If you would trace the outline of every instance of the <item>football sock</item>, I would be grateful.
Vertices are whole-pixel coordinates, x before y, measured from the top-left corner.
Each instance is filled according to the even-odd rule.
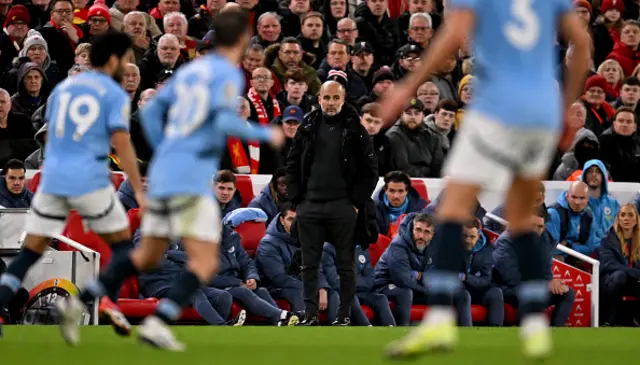
[[[545,261],[545,253],[539,237],[535,232],[527,232],[529,233],[518,234],[513,236],[513,242],[518,259],[518,263],[521,276],[521,284],[518,291],[519,301],[519,309],[522,317],[534,313],[542,313],[547,306],[549,295],[548,282],[545,278],[547,265]]]
[[[436,232],[430,245],[433,245],[434,249],[433,260],[436,270],[425,277],[426,283],[429,293],[429,298],[430,305],[441,306],[450,306],[452,303],[452,296],[460,289],[461,283],[458,275],[463,266],[465,255],[462,234],[462,224],[457,222],[444,222],[436,228]]]

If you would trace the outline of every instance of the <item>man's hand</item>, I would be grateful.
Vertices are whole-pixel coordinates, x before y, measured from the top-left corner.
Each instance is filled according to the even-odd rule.
[[[150,42],[145,36],[137,36],[133,38],[133,44],[140,48],[145,50],[149,48]]]
[[[251,290],[255,290],[257,287],[257,283],[255,279],[250,279],[246,281],[245,284],[246,287]]]
[[[557,279],[552,279],[549,283],[549,288],[553,295],[562,295],[568,292],[569,291],[569,287],[562,282],[561,280]]]
[[[319,310],[323,311],[327,309],[328,303],[328,294],[326,289],[320,289],[319,292]]]
[[[357,209],[359,208],[356,208],[355,206],[353,207],[355,212],[356,212],[357,215],[359,210]]]
[[[271,132],[271,137],[270,144],[275,148],[280,148],[285,143],[286,139],[286,137],[281,127],[277,126],[274,126],[270,128]]]
[[[65,20],[60,24],[60,28],[67,36],[73,43],[77,44],[79,41],[79,36],[78,36],[75,28],[74,28],[72,23]]]

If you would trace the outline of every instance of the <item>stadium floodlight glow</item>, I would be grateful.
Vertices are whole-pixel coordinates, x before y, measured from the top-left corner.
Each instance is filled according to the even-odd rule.
[[[559,244],[555,247],[560,251],[569,255],[577,259],[588,263],[592,265],[591,286],[591,327],[599,327],[599,287],[600,261],[564,246]],[[508,221],[491,213],[486,213],[485,217],[486,217],[506,227],[508,225]]]

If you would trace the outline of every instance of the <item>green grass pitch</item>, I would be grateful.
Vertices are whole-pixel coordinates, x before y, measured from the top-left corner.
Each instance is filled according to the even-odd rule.
[[[83,327],[81,344],[76,349],[66,346],[58,334],[57,328],[50,326],[6,326],[4,330],[4,337],[0,339],[0,365],[32,364],[135,365],[161,365],[166,364],[189,365],[269,365],[273,364],[290,365],[366,365],[404,363],[427,364],[495,365],[528,364],[520,356],[517,328],[476,328],[462,329],[459,347],[452,353],[427,356],[408,361],[388,360],[382,355],[385,344],[406,334],[407,328],[364,328],[360,327],[340,328],[322,327],[308,328],[246,327],[239,328],[225,327],[173,327],[178,338],[188,345],[186,353],[168,353],[139,345],[134,337],[123,339],[113,334],[111,328],[103,326]],[[640,330],[627,328],[581,329],[554,329],[555,353],[544,364],[581,365],[636,364],[640,363]]]

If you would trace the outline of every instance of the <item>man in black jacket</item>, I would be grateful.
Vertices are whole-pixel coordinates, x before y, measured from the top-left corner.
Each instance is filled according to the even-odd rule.
[[[324,242],[330,242],[335,246],[338,271],[341,279],[340,290],[341,301],[335,325],[349,325],[350,308],[356,289],[356,280],[354,260],[356,222],[366,222],[368,203],[378,178],[377,163],[371,139],[361,124],[356,109],[344,103],[345,90],[338,82],[328,81],[321,87],[319,99],[320,108],[308,114],[296,134],[286,163],[286,176],[290,200],[297,206],[297,230],[302,251],[302,273],[306,314],[303,325],[318,325],[318,273]]]

